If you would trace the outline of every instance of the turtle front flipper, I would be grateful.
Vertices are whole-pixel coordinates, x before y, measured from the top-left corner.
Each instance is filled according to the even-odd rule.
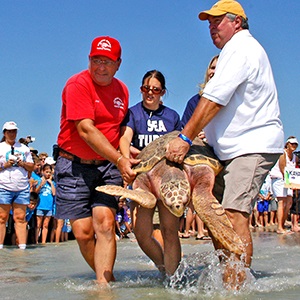
[[[226,249],[238,255],[245,253],[245,245],[233,228],[232,224],[226,214],[224,209],[221,205],[215,198],[212,193],[212,189],[214,184],[215,178],[214,172],[210,166],[205,165],[192,167],[191,177],[194,182],[194,187],[192,193],[192,201],[195,209],[200,218],[208,228],[215,239]]]
[[[126,189],[120,186],[112,185],[103,185],[105,186],[100,186],[96,187],[96,190],[110,195],[116,196],[120,196],[124,198],[128,198],[136,202],[143,207],[147,208],[151,208],[155,207],[157,200],[155,196],[151,193],[142,189],[138,188],[134,190]]]

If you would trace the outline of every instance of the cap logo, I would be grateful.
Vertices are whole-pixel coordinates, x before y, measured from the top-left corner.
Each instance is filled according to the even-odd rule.
[[[111,49],[112,47],[110,42],[106,39],[102,39],[97,45],[97,50],[111,51]]]

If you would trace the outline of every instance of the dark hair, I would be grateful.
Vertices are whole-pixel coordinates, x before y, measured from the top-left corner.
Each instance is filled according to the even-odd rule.
[[[287,141],[290,139],[296,139],[296,137],[294,136],[289,136],[286,141],[285,146],[286,149],[289,142]]]
[[[30,192],[30,201],[35,202],[33,203],[38,203],[39,201],[39,195],[35,192]]]
[[[164,75],[159,71],[157,70],[150,70],[152,71],[148,71],[143,77],[142,81],[142,85],[143,85],[146,79],[154,78],[158,80],[160,83],[163,90],[166,90],[165,79]]]
[[[46,168],[50,168],[52,172],[53,168],[52,165],[48,164],[44,164],[42,168],[43,172]]]

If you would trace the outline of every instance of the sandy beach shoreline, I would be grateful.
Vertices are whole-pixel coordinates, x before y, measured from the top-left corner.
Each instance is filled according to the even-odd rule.
[[[118,252],[114,271],[116,282],[112,283],[110,291],[100,291],[94,283],[95,275],[84,262],[79,251],[76,241],[70,241],[65,243],[40,245],[29,245],[25,252],[12,246],[6,247],[0,252],[0,258],[1,272],[0,277],[1,299],[8,299],[69,299],[140,299],[144,298],[151,299],[182,299],[183,295],[191,299],[208,299],[224,297],[219,288],[214,292],[209,292],[202,286],[184,290],[174,290],[166,288],[159,273],[152,262],[146,257],[135,242],[129,239],[125,239],[117,242]],[[275,233],[275,228],[270,228],[264,229],[256,229],[252,232],[255,249],[252,268],[256,276],[255,283],[240,295],[234,295],[239,299],[292,299],[293,295],[300,293],[300,278],[298,263],[300,256],[300,232],[288,235],[279,235]],[[193,261],[200,266],[204,253],[206,258],[213,253],[212,243],[208,241],[199,241],[193,237],[182,240],[183,258],[184,262]],[[187,275],[189,270],[187,265]]]

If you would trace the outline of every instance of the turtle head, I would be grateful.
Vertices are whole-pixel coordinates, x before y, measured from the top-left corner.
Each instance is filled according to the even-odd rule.
[[[188,181],[186,180],[175,180],[173,181],[169,181],[161,184],[160,189],[160,191],[161,199],[163,203],[170,212],[177,217],[181,217],[183,215],[185,208],[189,202],[190,198],[190,186]]]

